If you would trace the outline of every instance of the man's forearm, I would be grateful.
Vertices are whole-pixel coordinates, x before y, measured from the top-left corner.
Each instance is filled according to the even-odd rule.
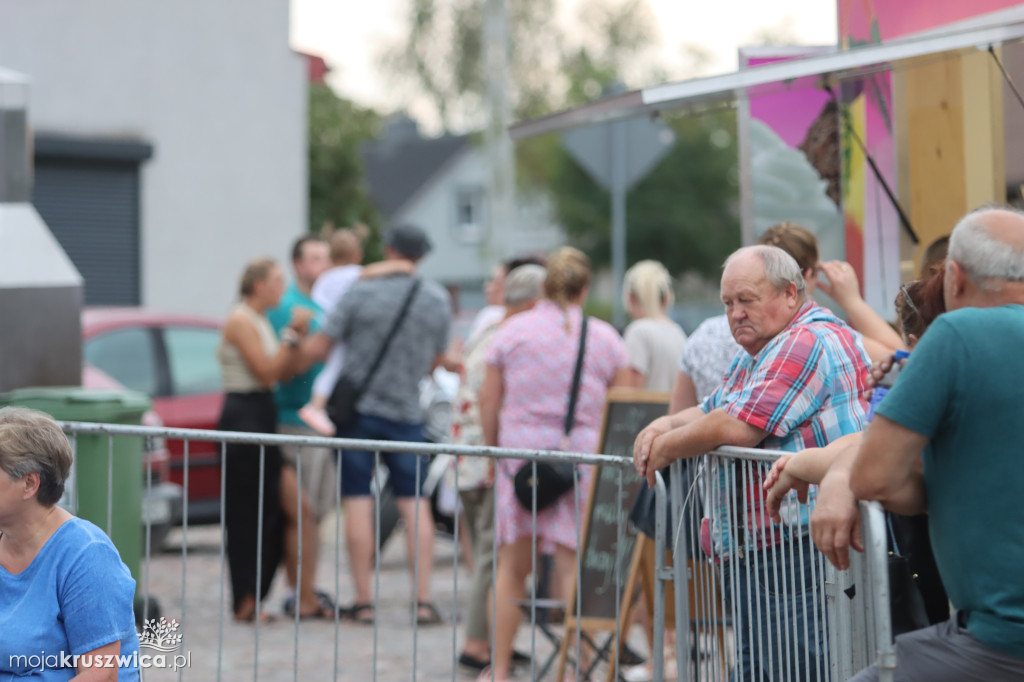
[[[689,458],[705,454],[723,445],[753,447],[762,441],[766,435],[764,431],[732,417],[722,410],[716,410],[705,415],[702,411],[699,418],[691,421],[660,436],[655,442],[655,449],[662,459],[672,460]],[[699,411],[701,408],[690,408]],[[686,414],[687,410],[679,415]]]
[[[706,413],[702,410],[700,406],[693,406],[685,409],[679,412],[668,415],[672,425],[672,429],[680,429],[706,416]]]
[[[926,490],[922,476],[906,480],[903,485],[893,489],[892,493],[880,498],[879,501],[886,510],[903,515],[914,515],[926,513],[928,510]]]

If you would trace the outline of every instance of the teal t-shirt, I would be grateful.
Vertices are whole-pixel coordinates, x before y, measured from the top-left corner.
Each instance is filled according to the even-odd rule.
[[[965,308],[942,315],[929,328],[876,412],[930,439],[923,456],[931,541],[939,570],[953,606],[968,613],[968,629],[979,641],[1004,652],[1024,659],[1024,471],[1024,306],[1010,305],[992,308]]]
[[[301,426],[305,423],[298,416],[298,410],[308,402],[311,396],[314,379],[323,367],[322,363],[315,363],[310,369],[286,382],[279,383],[275,393],[279,423]],[[316,314],[310,325],[310,333],[316,332],[320,328],[322,310],[310,297],[303,293],[292,282],[282,297],[280,304],[266,313],[277,335],[291,321],[292,309],[296,305],[308,308]]]

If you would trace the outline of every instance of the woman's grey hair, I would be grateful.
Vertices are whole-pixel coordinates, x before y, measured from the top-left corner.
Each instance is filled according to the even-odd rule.
[[[950,237],[947,261],[954,261],[960,264],[966,273],[982,290],[997,291],[1001,288],[1000,281],[1024,282],[1024,247],[999,240],[991,234],[984,220],[985,215],[995,212],[1009,212],[1024,218],[1024,212],[1008,207],[986,207],[970,212],[958,222]]]
[[[798,296],[803,296],[806,291],[806,284],[798,262],[788,253],[779,247],[767,245],[754,245],[740,248],[728,257],[724,264],[723,269],[729,265],[737,256],[747,253],[755,254],[760,258],[764,265],[765,276],[777,291],[783,291],[791,284],[795,284]]]
[[[540,265],[526,264],[515,268],[508,273],[505,282],[505,305],[518,305],[540,299],[543,295],[546,276],[546,269]]]
[[[35,410],[19,407],[5,407],[0,410],[0,467],[12,480],[19,480],[32,473],[38,474],[40,479],[37,500],[42,506],[54,506],[63,495],[65,482],[70,472],[73,456],[69,441],[56,421],[48,414]]]

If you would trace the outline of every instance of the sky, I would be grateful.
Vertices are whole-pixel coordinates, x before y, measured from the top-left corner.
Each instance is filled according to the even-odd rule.
[[[836,44],[836,1],[830,0],[646,0],[657,19],[660,35],[661,63],[669,74],[679,73],[687,63],[683,46],[697,44],[709,50],[712,58],[701,75],[710,75],[735,70],[737,48],[752,41],[762,31],[767,30],[801,44]],[[402,39],[407,0],[291,0],[291,44],[294,49],[321,55],[333,69],[329,82],[340,95],[367,106],[389,111],[405,106],[376,66],[384,46]],[[586,0],[561,0],[561,15],[568,18],[575,16],[577,3]]]

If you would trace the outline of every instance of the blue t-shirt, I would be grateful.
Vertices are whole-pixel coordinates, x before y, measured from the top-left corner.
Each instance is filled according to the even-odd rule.
[[[1024,306],[1010,305],[993,308],[965,308],[942,315],[928,328],[891,390],[878,407],[876,412],[929,439],[922,456],[929,511],[930,536],[939,571],[953,606],[968,613],[967,629],[980,641],[1005,653],[1024,658],[1024,581],[1020,578],[1024,559],[1024,359]]]
[[[278,411],[278,422],[295,426],[303,426],[304,422],[298,417],[298,410],[310,401],[314,380],[323,367],[323,363],[315,363],[305,373],[295,376],[289,381],[279,383],[275,393],[275,399]],[[320,326],[321,308],[308,296],[302,292],[292,282],[282,297],[280,304],[267,312],[268,318],[278,336],[291,319],[293,307],[297,305],[305,307],[313,311],[315,315],[310,325],[310,333],[316,332]]]
[[[136,584],[111,541],[98,527],[85,520],[72,518],[59,527],[24,571],[14,576],[0,566],[0,682],[24,679],[49,682],[69,680],[76,675],[75,667],[61,667],[62,659],[83,654],[120,640],[120,657],[128,664],[118,670],[119,682],[140,680],[138,665],[139,638],[135,628],[133,605]]]

